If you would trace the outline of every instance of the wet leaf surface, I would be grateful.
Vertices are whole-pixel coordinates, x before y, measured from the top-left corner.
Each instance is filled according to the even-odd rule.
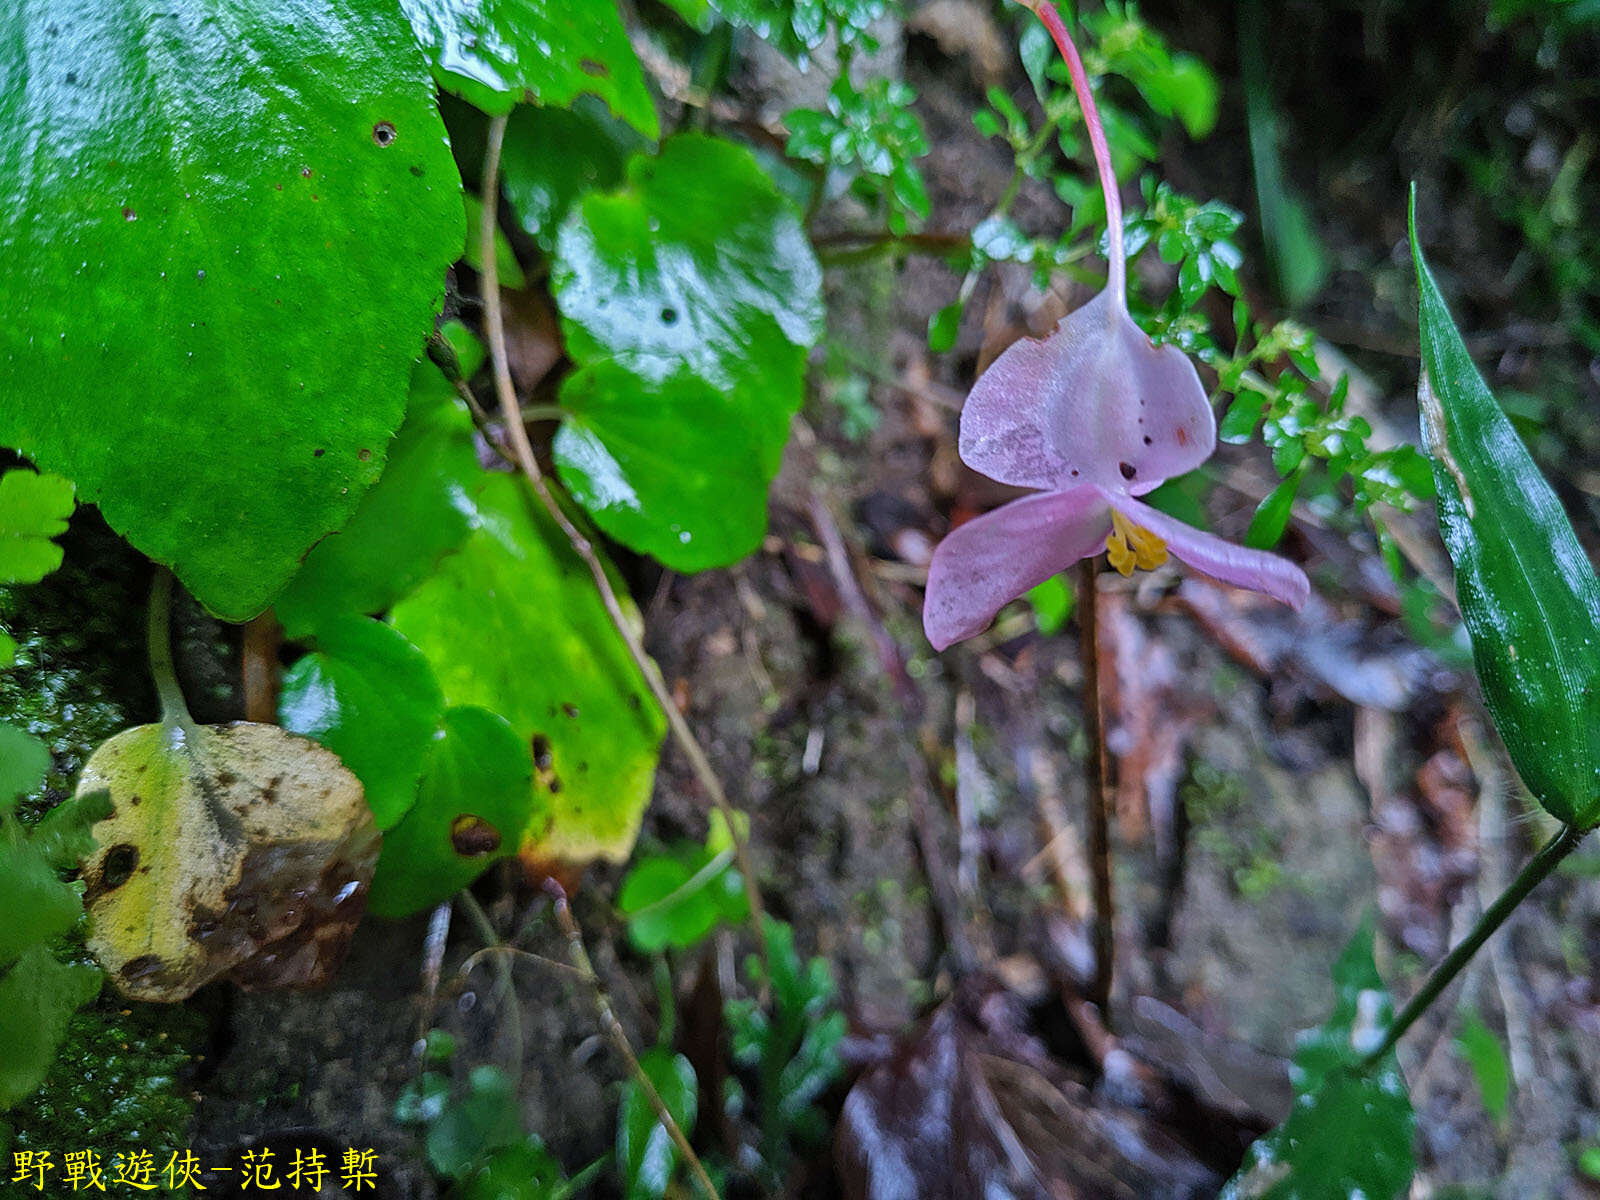
[[[614,113],[653,139],[659,132],[658,117],[613,0],[570,0],[556,5],[537,0],[401,0],[401,5],[428,57],[440,86],[492,115],[508,113],[521,101],[563,109],[580,95],[591,94],[603,99]]]
[[[278,719],[283,728],[331,749],[360,782],[379,830],[395,825],[414,803],[425,759],[444,710],[444,701],[427,658],[391,626],[367,617],[344,616],[321,626],[312,651],[295,662],[283,676]]]
[[[506,129],[502,165],[502,192],[522,227],[546,253],[554,251],[558,229],[575,203],[588,192],[612,190],[623,182],[625,163],[631,154],[643,148],[643,139],[629,127],[581,107],[569,110],[521,106],[512,113]]]
[[[727,141],[691,133],[671,138],[656,157],[636,156],[627,165],[627,185],[618,193],[587,195],[562,228],[551,278],[570,354],[579,367],[562,386],[561,401],[571,414],[556,437],[554,453],[562,481],[609,535],[680,570],[697,570],[734,561],[755,548],[765,527],[766,484],[776,472],[790,421],[802,398],[806,351],[821,333],[820,270],[794,206],[780,194],[748,150]]]
[[[424,64],[403,18],[390,7],[337,0],[319,6],[183,4],[153,14],[130,2],[74,6],[27,0],[0,11],[0,76],[29,82],[0,92],[0,239],[12,248],[0,261],[0,291],[15,301],[0,337],[0,443],[75,481],[81,500],[98,504],[110,524],[151,557],[170,565],[209,609],[230,620],[253,616],[271,601],[316,539],[345,522],[384,464],[385,448],[401,416],[406,379],[424,341],[463,227],[459,182]],[[169,334],[151,336],[153,313]]]
[[[1419,392],[1424,440],[1433,461],[1441,532],[1455,566],[1458,604],[1473,644],[1473,658],[1489,711],[1522,778],[1544,808],[1559,819],[1586,828],[1600,821],[1600,582],[1559,501],[1475,367],[1421,251],[1412,208],[1411,244],[1421,295],[1420,315],[1423,368]]]
[[[530,862],[579,864],[601,858],[619,862],[630,852],[649,798],[665,720],[603,608],[590,574],[518,479],[497,474],[488,480],[479,501],[481,525],[435,574],[393,609],[392,623],[429,658],[448,705],[482,707],[503,716],[529,751],[534,769],[529,811],[540,815],[525,832],[522,853]]]
[[[380,839],[358,781],[330,751],[273,726],[251,724],[205,727],[163,723],[129,729],[102,745],[84,767],[77,794],[109,793],[113,813],[92,827],[98,848],[82,863],[91,928],[88,946],[121,991],[132,999],[181,1001],[209,980],[226,976],[248,989],[322,984],[339,965],[363,910]]]
[[[624,1087],[618,1120],[616,1152],[628,1200],[657,1200],[667,1194],[682,1155],[637,1081],[631,1079]],[[685,1136],[692,1137],[696,1122],[698,1097],[695,1073],[687,1057],[663,1047],[655,1047],[639,1055],[639,1064]]]

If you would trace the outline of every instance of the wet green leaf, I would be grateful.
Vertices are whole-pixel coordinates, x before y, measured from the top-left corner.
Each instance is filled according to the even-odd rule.
[[[601,97],[617,116],[628,121],[648,137],[658,136],[658,118],[640,68],[613,0],[433,0],[401,0],[400,4],[430,60],[440,86],[492,115],[507,114],[521,101],[563,109],[584,93]]]
[[[627,126],[579,107],[571,110],[519,106],[508,120],[502,158],[502,191],[522,227],[547,254],[554,249],[559,226],[573,206],[585,193],[612,190],[623,182],[626,159],[643,146],[643,139]]]
[[[1600,819],[1600,583],[1559,502],[1473,364],[1425,260],[1418,239],[1412,195],[1411,245],[1421,293],[1422,375],[1418,391],[1425,445],[1433,461],[1441,533],[1455,565],[1459,608],[1473,642],[1473,657],[1487,706],[1518,771],[1540,804],[1556,818],[1588,829]]]
[[[1410,1185],[1415,1168],[1412,1144],[1416,1120],[1393,1052],[1369,1070],[1358,1066],[1363,1056],[1380,1042],[1395,1013],[1373,959],[1373,927],[1370,920],[1354,936],[1332,968],[1337,1000],[1327,1023],[1301,1036],[1292,1069],[1296,1098],[1288,1120],[1253,1144],[1242,1168],[1221,1194],[1224,1200],[1392,1200]]]
[[[417,783],[445,705],[427,658],[391,626],[367,617],[344,616],[320,626],[314,640],[315,649],[295,662],[284,674],[278,712],[282,727],[329,748],[360,781],[379,829],[388,829],[399,821],[416,799]]]
[[[603,857],[618,862],[629,854],[649,797],[665,721],[624,644],[611,625],[588,572],[518,480],[499,474],[489,479],[479,500],[482,525],[438,571],[393,609],[391,622],[428,656],[449,705],[484,707],[503,716],[533,755],[535,810],[548,816],[527,831],[522,851],[528,858],[580,863]]]
[[[364,498],[349,524],[313,548],[301,570],[275,604],[275,613],[292,638],[310,635],[322,621],[344,614],[380,614],[431,572],[440,560],[466,538],[475,520],[475,495],[486,477],[475,455],[471,415],[439,368],[425,358],[415,367],[406,419],[393,444],[384,474]]]
[[[680,1152],[637,1080],[630,1079],[624,1087],[618,1122],[617,1157],[628,1200],[658,1200],[666,1194],[679,1164]],[[697,1116],[697,1086],[695,1072],[687,1058],[659,1045],[639,1055],[640,1065],[661,1098],[667,1110],[686,1137],[692,1135]]]
[[[459,182],[425,68],[403,18],[389,6],[333,0],[310,9],[282,2],[240,6],[202,0],[152,11],[129,0],[93,5],[24,0],[0,8],[0,77],[29,83],[0,91],[0,293],[12,300],[0,337],[0,443],[77,482],[80,501],[97,503],[110,524],[151,557],[171,565],[204,605],[230,620],[254,616],[279,592],[312,542],[345,522],[382,467],[413,359],[420,354],[463,230]]]
[[[469,1072],[465,1094],[446,1104],[426,1135],[425,1145],[429,1161],[437,1172],[449,1178],[460,1178],[490,1153],[516,1143],[523,1137],[515,1087],[500,1067],[481,1065]]]
[[[532,765],[529,747],[502,717],[481,708],[448,709],[430,747],[416,795],[416,804],[386,835],[369,899],[369,910],[382,916],[404,916],[442,902],[477,878],[492,863],[516,852],[531,818],[530,808],[542,799],[531,787]]]
[[[563,386],[561,400],[572,414],[555,441],[555,458],[563,481],[606,533],[683,571],[733,562],[757,546],[765,526],[766,484],[777,471],[789,424],[802,399],[806,352],[821,331],[820,271],[796,211],[742,146],[698,134],[682,134],[665,143],[659,156],[630,159],[623,191],[586,197],[561,229],[552,280],[570,352],[579,367]]]
[[[573,1182],[568,1180],[560,1163],[536,1135],[528,1135],[521,1141],[494,1151],[486,1162],[466,1176],[452,1196],[452,1200],[560,1200],[575,1193]]]

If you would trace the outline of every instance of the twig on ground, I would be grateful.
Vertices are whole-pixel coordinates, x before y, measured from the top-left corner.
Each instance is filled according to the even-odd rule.
[[[566,936],[573,965],[588,986],[606,1034],[625,1063],[631,1076],[638,1085],[681,1154],[700,1187],[711,1200],[719,1200],[718,1193],[698,1156],[634,1053],[625,1031],[616,1017],[585,948],[581,931],[571,911],[565,891],[551,879],[546,885],[551,895],[557,920]]]
[[[482,270],[485,324],[495,387],[514,458],[546,513],[558,526],[589,571],[610,620],[667,719],[673,737],[686,756],[700,784],[728,824],[764,964],[769,961],[765,915],[747,843],[719,779],[672,696],[654,660],[645,651],[639,635],[628,620],[602,562],[585,535],[576,527],[551,494],[526,433],[509,371],[503,315],[493,251],[497,220],[498,179],[506,119],[503,115],[491,121],[482,183],[483,207],[480,235],[486,255]]]

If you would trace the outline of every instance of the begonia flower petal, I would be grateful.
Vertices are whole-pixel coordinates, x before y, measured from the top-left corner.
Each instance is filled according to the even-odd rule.
[[[1135,524],[1160,537],[1173,555],[1187,564],[1221,581],[1267,595],[1298,609],[1309,599],[1310,587],[1306,576],[1298,566],[1277,555],[1244,547],[1196,529],[1125,495],[1106,493],[1105,498],[1109,504]]]
[[[930,567],[923,612],[925,629],[930,641],[938,650],[983,631],[1003,606],[1081,559],[1102,552],[1111,527],[1108,502],[1094,487],[1082,487],[1063,492],[1046,492],[1018,499],[956,528],[937,545]]]
[[[975,384],[962,413],[959,449],[962,459],[976,471],[1015,486],[1060,489],[1088,483],[1139,494],[1202,463],[1215,448],[1216,421],[1192,363],[1175,346],[1154,346],[1112,292],[1106,291],[1065,317],[1047,339],[1021,339],[1002,353]]]

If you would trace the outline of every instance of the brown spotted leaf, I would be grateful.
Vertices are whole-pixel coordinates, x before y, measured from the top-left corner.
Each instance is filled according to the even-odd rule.
[[[274,726],[248,723],[207,727],[172,722],[129,729],[99,747],[83,771],[77,793],[108,792],[113,813],[93,827],[97,848],[82,866],[91,925],[89,947],[124,995],[145,1001],[179,1001],[213,979],[226,976],[248,989],[321,985],[337,969],[363,911],[381,840],[357,779],[332,752]]]

